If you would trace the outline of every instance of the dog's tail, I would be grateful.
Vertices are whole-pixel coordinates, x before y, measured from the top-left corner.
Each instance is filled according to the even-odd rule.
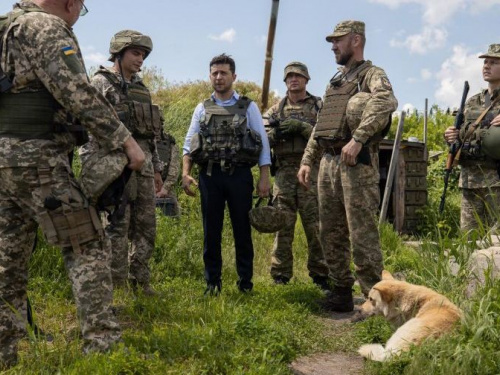
[[[358,351],[359,354],[368,359],[381,362],[387,359],[390,354],[390,353],[386,351],[382,345],[378,344],[368,344],[361,346]]]

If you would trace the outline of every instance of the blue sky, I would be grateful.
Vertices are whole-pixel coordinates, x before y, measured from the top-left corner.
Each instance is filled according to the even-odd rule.
[[[399,108],[415,107],[422,111],[426,97],[432,105],[458,107],[464,80],[469,80],[472,94],[485,86],[481,73],[482,60],[476,57],[492,43],[500,43],[500,29],[495,26],[500,12],[500,0],[354,0],[346,1],[324,0],[280,0],[270,88],[282,96],[286,90],[282,78],[283,67],[290,61],[298,60],[308,64],[311,77],[307,90],[321,97],[328,81],[337,69],[330,44],[325,41],[325,36],[330,33],[337,22],[346,19],[359,19],[366,23],[367,43],[364,56],[386,70],[399,102]],[[154,44],[153,52],[145,63],[146,67],[158,67],[169,82],[174,83],[208,79],[208,63],[213,56],[223,52],[232,55],[236,59],[238,79],[262,84],[267,34],[272,0],[186,0],[182,1],[162,0],[85,0],[90,12],[74,26],[88,68],[106,63],[110,38],[115,32],[126,28],[138,30],[151,36]],[[2,1],[0,13],[10,11],[12,2]]]

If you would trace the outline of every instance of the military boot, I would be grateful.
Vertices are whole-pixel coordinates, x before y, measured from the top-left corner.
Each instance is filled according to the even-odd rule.
[[[323,292],[331,292],[332,289],[327,276],[314,276],[312,279],[314,284],[318,286]]]
[[[329,294],[327,298],[328,299],[327,304],[329,309],[335,312],[349,312],[353,311],[354,307],[354,303],[353,299],[352,288],[350,287],[342,287],[334,286],[333,290]]]

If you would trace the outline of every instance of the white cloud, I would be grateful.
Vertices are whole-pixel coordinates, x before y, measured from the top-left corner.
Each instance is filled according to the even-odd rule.
[[[465,9],[466,3],[472,1],[470,0],[370,0],[370,2],[379,3],[387,6],[391,8],[396,8],[403,4],[419,4],[423,9],[423,22],[428,25],[439,25],[447,21],[460,9]],[[471,0],[473,1],[482,2],[483,0]],[[488,0],[492,2],[496,0]]]
[[[411,103],[407,103],[403,105],[402,110],[406,111],[407,113],[409,112],[410,114],[414,112],[416,107],[412,104]]]
[[[90,67],[98,65],[102,65],[106,63],[108,59],[109,55],[96,51],[95,47],[91,46],[86,46],[88,47],[82,47],[82,53],[85,63],[86,67]]]
[[[406,47],[411,53],[422,54],[426,54],[430,50],[440,48],[444,46],[448,35],[446,29],[438,27],[431,27],[427,26],[423,28],[422,33],[408,36],[404,41],[399,41],[393,38],[390,42],[390,45],[394,47]]]
[[[228,42],[231,43],[235,40],[236,34],[235,28],[231,28],[224,31],[220,34],[218,35],[214,35],[210,34],[208,37],[213,40],[218,41]]]
[[[439,86],[435,93],[435,97],[441,107],[446,107],[455,108],[459,106],[465,79],[469,82],[470,87],[469,96],[476,94],[482,88],[487,87],[482,78],[481,68],[482,66],[482,59],[478,59],[479,53],[469,53],[467,49],[458,45],[453,47],[453,55],[442,63],[440,71],[436,75],[439,81]]]
[[[419,82],[418,81],[418,79],[414,77],[409,77],[408,79],[407,77],[407,82],[411,84]]]
[[[385,5],[393,9],[405,4],[414,4],[419,5],[422,9],[422,30],[418,33],[412,34],[401,40],[402,36],[399,35],[389,43],[394,47],[402,47],[406,48],[412,53],[424,54],[433,49],[441,48],[444,44],[448,36],[448,32],[446,26],[455,14],[459,12],[474,13],[485,11],[494,6],[500,5],[500,0],[369,0],[370,2]]]
[[[421,72],[421,78],[424,80],[428,80],[432,77],[432,73],[427,69],[422,69]]]

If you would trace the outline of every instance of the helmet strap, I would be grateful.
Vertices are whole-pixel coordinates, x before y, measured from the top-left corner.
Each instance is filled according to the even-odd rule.
[[[122,79],[121,85],[121,89],[124,95],[128,96],[128,84],[125,79],[123,72],[121,60],[122,59],[122,55],[120,54],[118,54],[116,58],[117,58],[119,67],[120,74]]]

